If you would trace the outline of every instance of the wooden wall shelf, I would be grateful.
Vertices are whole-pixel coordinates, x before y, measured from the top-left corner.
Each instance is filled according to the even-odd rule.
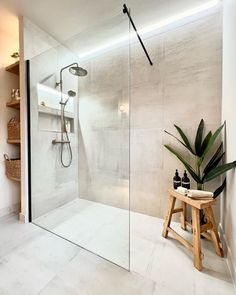
[[[17,109],[20,109],[20,100],[17,100],[12,102],[8,102],[7,101],[6,106],[9,107]]]
[[[6,71],[11,73],[17,76],[17,80],[19,80],[20,76],[20,65],[19,61],[16,62],[10,65],[5,68]],[[6,167],[6,174],[9,180],[15,181],[19,183],[21,182],[21,179],[19,171],[12,171],[18,173],[12,173],[13,176],[17,176],[15,177],[11,177],[11,173],[7,173],[7,164]],[[10,99],[9,98],[9,102],[6,103],[6,107],[14,108],[15,109],[20,110],[20,100],[16,100],[10,101]],[[19,150],[20,153],[20,148],[21,140],[19,139],[6,139],[7,143],[17,145],[17,149]],[[11,74],[9,77],[9,80],[14,78]],[[16,83],[15,84],[16,88],[17,86],[18,88],[20,83],[18,83],[18,87]],[[17,166],[13,168],[16,169],[20,169]]]
[[[16,62],[6,67],[5,70],[14,74],[19,75],[19,61]]]
[[[20,139],[13,139],[15,140],[11,139],[9,140],[8,138],[7,143],[12,144],[20,144],[21,143]]]

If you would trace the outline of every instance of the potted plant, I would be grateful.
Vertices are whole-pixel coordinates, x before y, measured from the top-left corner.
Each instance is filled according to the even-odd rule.
[[[204,121],[205,120],[201,119],[196,134],[194,144],[190,143],[190,141],[185,134],[181,128],[176,125],[174,125],[180,135],[181,139],[178,138],[172,134],[165,130],[166,133],[173,137],[187,149],[194,158],[195,166],[190,165],[179,152],[169,145],[165,144],[164,146],[180,160],[197,184],[197,189],[202,190],[204,189],[204,184],[216,178],[232,168],[236,167],[236,160],[230,163],[222,164],[222,160],[225,154],[223,150],[223,142],[221,141],[218,147],[215,152],[210,159],[211,160],[206,161],[206,157],[212,150],[215,147],[216,141],[225,125],[225,123],[218,128],[215,132],[209,131],[203,139],[204,129]],[[226,183],[226,177],[221,184],[214,192],[214,199],[224,190]]]
[[[211,157],[210,160],[206,161],[206,156],[215,148],[216,141],[225,125],[225,123],[218,128],[215,132],[209,131],[203,139],[204,129],[204,121],[205,120],[201,119],[196,134],[194,144],[190,143],[190,141],[185,134],[181,128],[176,125],[174,125],[180,135],[181,139],[178,138],[172,134],[165,130],[167,134],[173,137],[187,149],[194,159],[195,167],[192,166],[179,152],[169,145],[165,144],[164,146],[181,161],[189,173],[196,182],[198,190],[204,190],[204,184],[214,179],[223,174],[227,171],[236,167],[236,160],[230,163],[222,164],[222,161],[225,154],[223,150],[223,142],[221,141],[218,147],[215,152]],[[219,187],[215,189],[214,194],[214,198],[220,195],[224,189],[226,185],[226,177],[223,181]],[[201,209],[201,224],[205,223],[204,212]]]

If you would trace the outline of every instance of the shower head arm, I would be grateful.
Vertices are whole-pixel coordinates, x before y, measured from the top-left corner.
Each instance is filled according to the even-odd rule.
[[[62,82],[63,84],[62,77],[62,73],[65,69],[69,68],[74,65],[78,66],[78,63],[77,62],[70,64],[64,67],[60,70],[60,81],[55,84],[58,86],[60,85],[61,89],[62,92]]]
[[[75,62],[73,63],[68,65],[64,67],[60,70],[60,78],[61,76],[63,71],[68,68],[74,65],[75,65],[79,66],[77,62]]]

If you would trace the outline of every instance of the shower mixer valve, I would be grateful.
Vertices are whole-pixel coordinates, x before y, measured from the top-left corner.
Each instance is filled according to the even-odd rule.
[[[68,140],[58,140],[54,139],[53,141],[52,139],[52,144],[55,144],[53,145],[58,144],[68,144],[71,142]]]

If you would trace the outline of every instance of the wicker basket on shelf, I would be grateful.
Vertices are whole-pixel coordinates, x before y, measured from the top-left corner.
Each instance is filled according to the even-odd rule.
[[[4,154],[6,169],[6,174],[8,178],[20,181],[21,175],[21,160],[19,159],[10,159],[8,155]]]
[[[8,140],[20,140],[20,123],[14,116],[8,123],[7,128],[8,126]]]

